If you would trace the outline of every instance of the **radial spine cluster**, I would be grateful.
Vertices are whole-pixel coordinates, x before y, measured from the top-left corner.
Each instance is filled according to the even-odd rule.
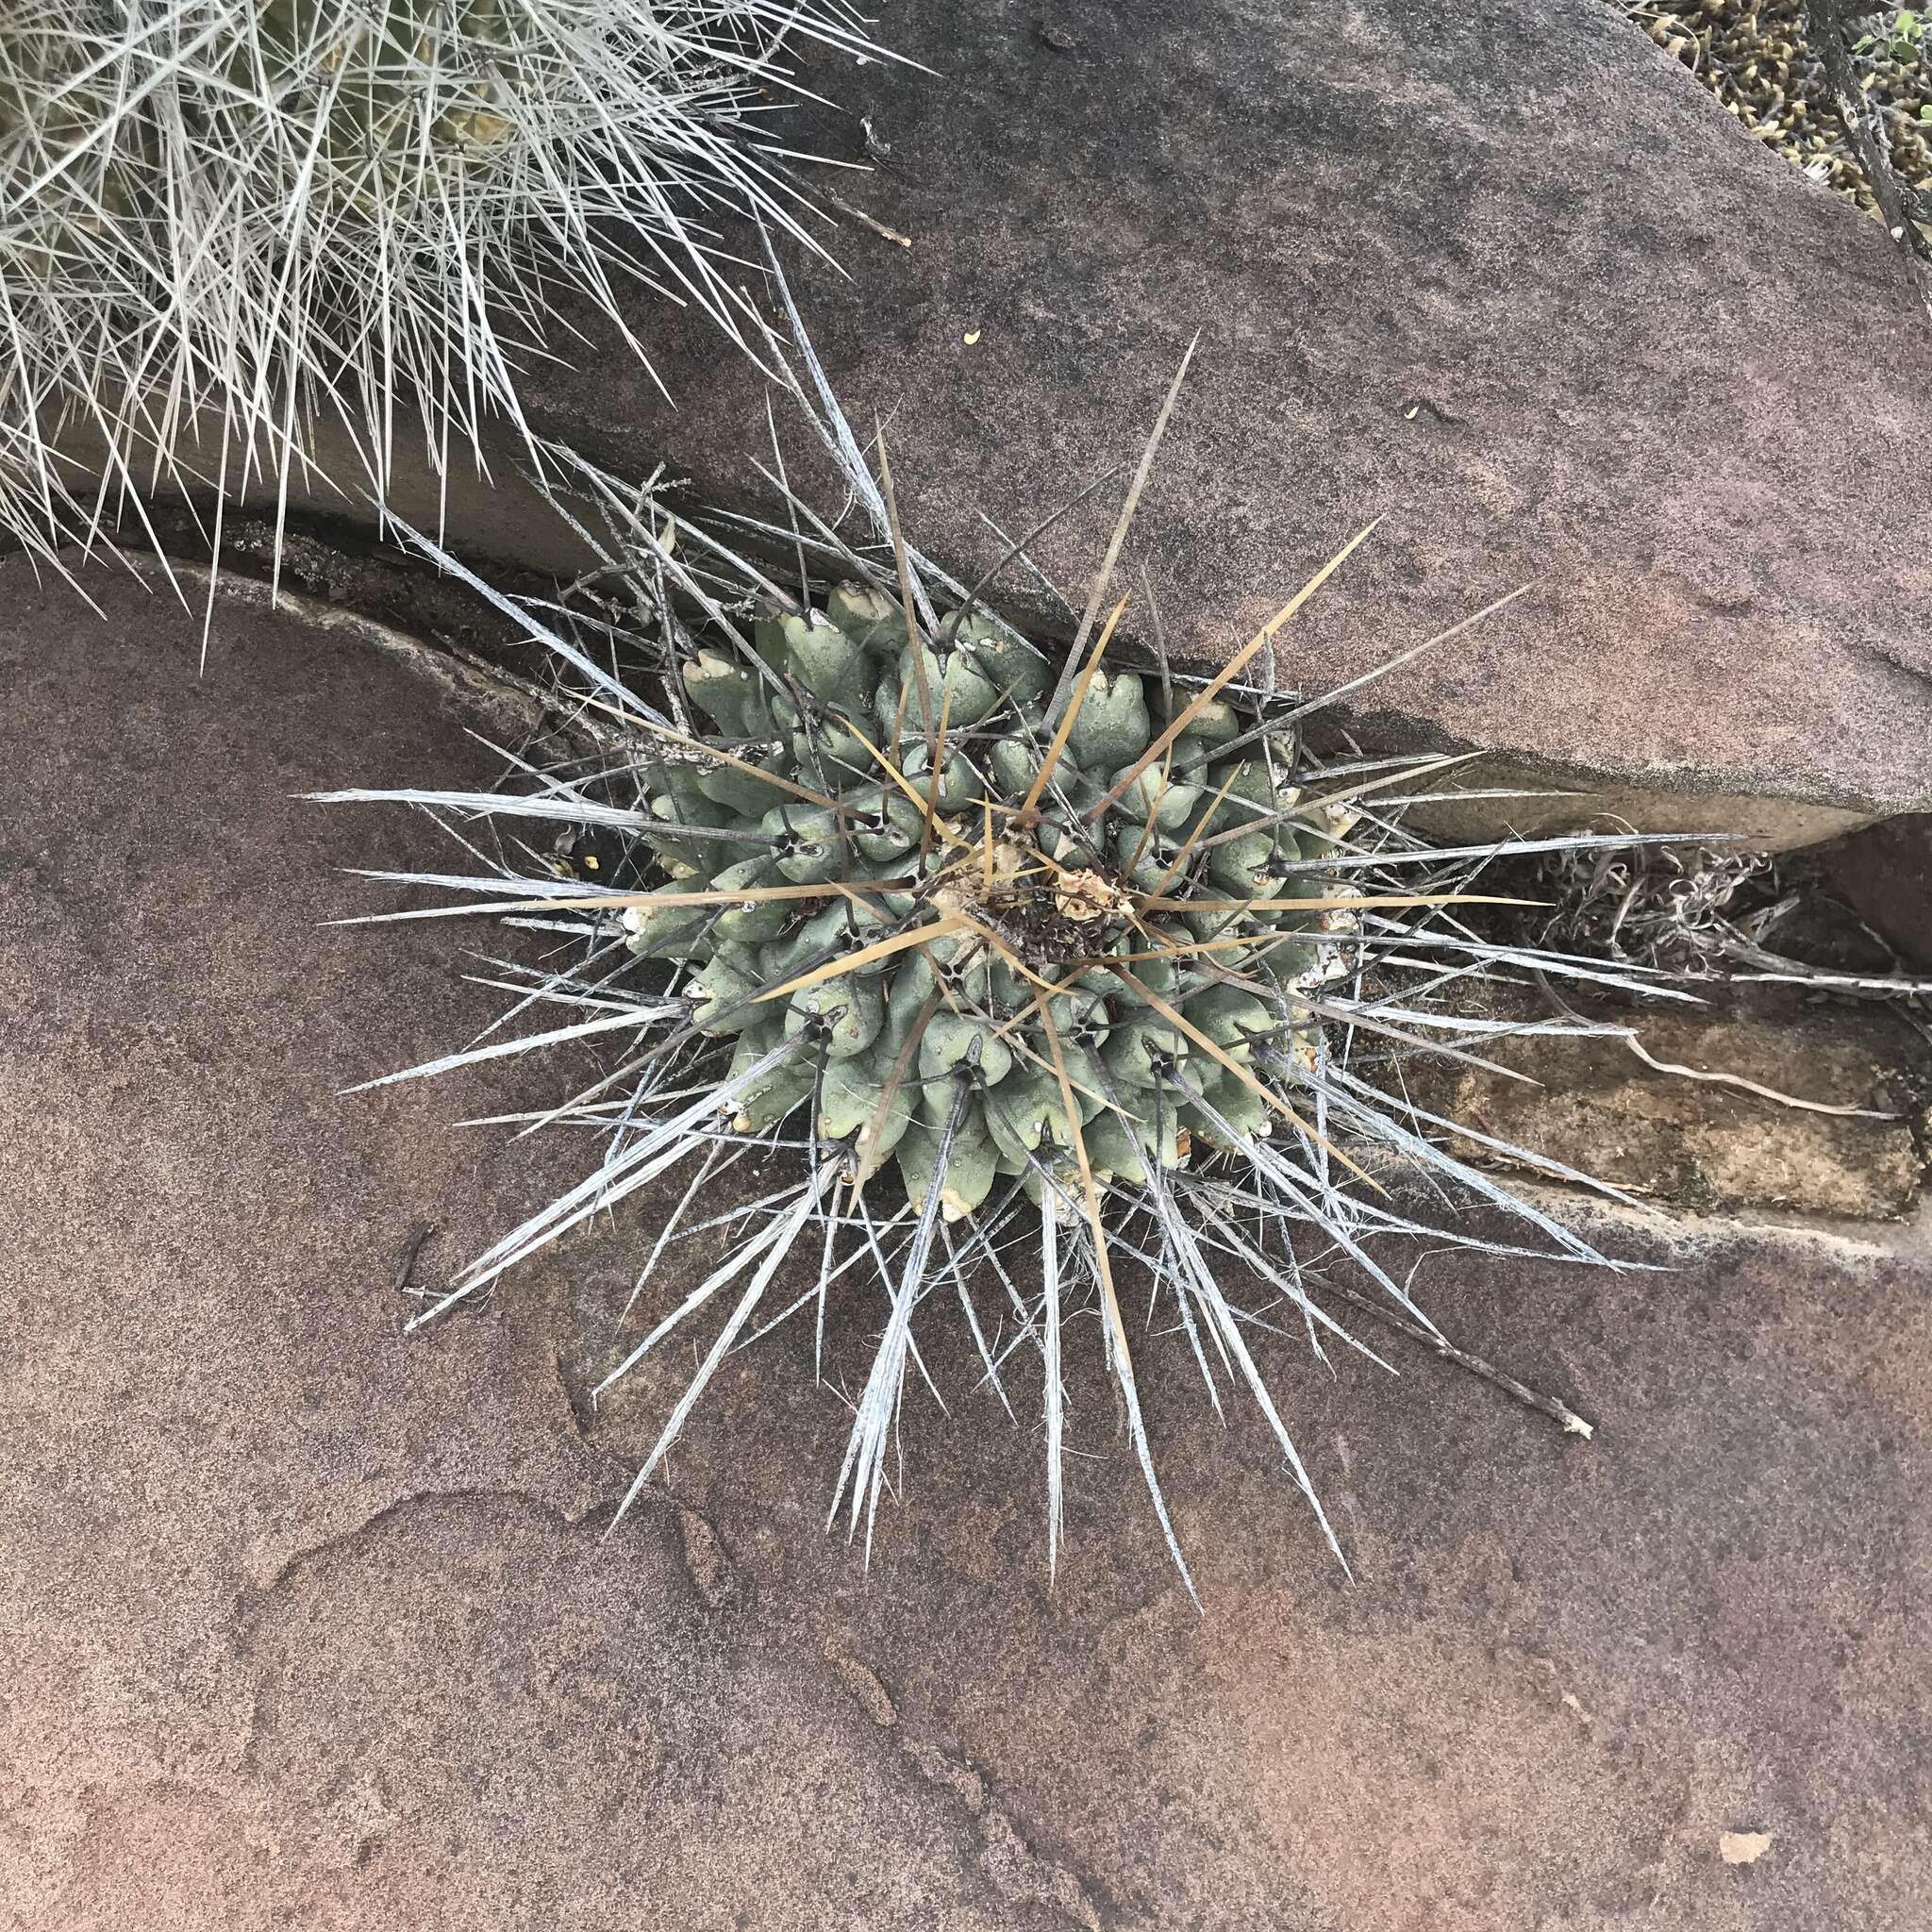
[[[870,1542],[911,1380],[932,1375],[918,1332],[962,1319],[993,1397],[1017,1419],[1020,1363],[1039,1362],[1049,1563],[1061,1547],[1070,1418],[1067,1357],[1074,1318],[1091,1314],[1134,1457],[1181,1574],[1141,1396],[1143,1352],[1182,1347],[1214,1413],[1243,1391],[1340,1555],[1261,1357],[1278,1335],[1371,1355],[1335,1303],[1441,1343],[1408,1287],[1417,1242],[1603,1262],[1593,1244],[1480,1164],[1494,1158],[1591,1189],[1591,1177],[1421,1105],[1408,1069],[1474,1062],[1491,1038],[1615,1030],[1583,1019],[1487,1012],[1472,988],[1529,974],[1675,999],[1658,974],[1483,931],[1491,868],[1523,856],[1646,842],[1624,831],[1441,847],[1402,823],[1457,759],[1310,742],[1310,722],[1348,693],[1491,615],[1516,592],[1324,693],[1284,694],[1272,660],[1293,618],[1370,532],[1344,544],[1220,669],[1190,668],[1124,634],[1104,566],[1068,649],[1048,654],[987,594],[1024,541],[969,589],[906,540],[881,453],[877,477],[828,390],[790,389],[871,528],[850,539],[787,490],[784,525],[690,507],[574,460],[569,502],[599,552],[594,592],[539,605],[505,596],[425,538],[418,547],[521,625],[558,677],[520,687],[535,736],[498,791],[352,789],[329,801],[405,804],[433,814],[471,858],[469,870],[373,874],[435,893],[437,904],[367,915],[378,922],[492,913],[541,935],[541,958],[494,962],[520,1015],[546,1015],[371,1085],[528,1053],[608,1051],[608,1068],[519,1123],[566,1125],[594,1152],[585,1176],[495,1241],[426,1302],[412,1326],[491,1290],[524,1260],[626,1204],[649,1204],[633,1302],[675,1277],[667,1306],[594,1387],[606,1391],[675,1338],[712,1335],[627,1496],[637,1497],[733,1349],[810,1310],[816,1358],[869,1343],[832,1507]],[[1589,1434],[1582,1418],[1535,1396],[1563,1429]]]

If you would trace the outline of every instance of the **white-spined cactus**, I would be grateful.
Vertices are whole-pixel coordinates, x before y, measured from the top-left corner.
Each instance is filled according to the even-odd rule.
[[[845,0],[9,0],[0,17],[0,512],[14,536],[43,546],[69,526],[94,525],[160,472],[225,482],[298,477],[315,451],[317,421],[342,425],[358,456],[338,487],[385,492],[397,437],[415,439],[437,469],[460,458],[493,413],[523,433],[516,386],[525,358],[559,352],[547,313],[565,289],[601,308],[642,355],[649,347],[625,291],[640,283],[704,310],[751,347],[763,340],[740,287],[744,270],[718,218],[754,212],[774,228],[805,236],[772,114],[792,82],[789,50],[808,42],[856,54],[871,45]],[[99,503],[77,502],[56,450],[65,432],[84,433],[110,485]]]
[[[388,1079],[610,1035],[614,1069],[543,1117],[593,1130],[605,1150],[593,1174],[481,1255],[418,1321],[487,1290],[525,1257],[628,1197],[690,1170],[665,1195],[640,1287],[691,1237],[717,1257],[608,1374],[606,1388],[710,1307],[728,1310],[629,1494],[655,1470],[719,1364],[758,1314],[787,1257],[816,1260],[818,1283],[783,1311],[815,1306],[822,1344],[834,1292],[859,1296],[858,1324],[878,1336],[832,1505],[870,1535],[920,1321],[961,1317],[1005,1405],[1017,1340],[1041,1360],[1050,1561],[1060,1547],[1068,1317],[1094,1309],[1134,1452],[1175,1559],[1187,1573],[1158,1484],[1117,1260],[1152,1274],[1154,1323],[1181,1336],[1218,1408],[1224,1382],[1250,1392],[1332,1547],[1336,1542],[1258,1358],[1267,1330],[1359,1349],[1334,1308],[1338,1293],[1439,1341],[1405,1284],[1401,1247],[1427,1241],[1601,1261],[1591,1244],[1475,1163],[1489,1153],[1591,1187],[1589,1178],[1416,1106],[1402,1074],[1412,1057],[1465,1058],[1491,1034],[1593,1029],[1487,1016],[1456,997],[1474,978],[1525,968],[1673,996],[1652,974],[1527,947],[1480,929],[1487,870],[1516,853],[1606,842],[1587,836],[1437,849],[1401,825],[1417,783],[1457,760],[1313,750],[1303,721],[1329,700],[1295,701],[1249,673],[1318,578],[1212,676],[1127,652],[1097,612],[1058,664],[907,543],[841,417],[819,425],[879,535],[855,546],[796,501],[788,547],[802,568],[786,588],[769,556],[738,553],[745,519],[681,520],[647,493],[575,465],[579,524],[611,533],[602,583],[622,592],[578,619],[489,594],[554,656],[582,749],[501,792],[341,791],[487,822],[527,853],[534,825],[559,825],[557,865],[376,875],[457,892],[579,943],[572,959],[531,967],[521,1005],[563,1016],[517,1041],[495,1039]],[[713,1183],[742,1159],[774,1153],[793,1165],[721,1217]],[[1016,1340],[1001,1343],[975,1305],[975,1281],[1003,1303]],[[1444,1200],[1514,1223],[1492,1233]],[[1535,1398],[1564,1427],[1589,1429],[1558,1403]],[[438,563],[488,587],[420,538]]]

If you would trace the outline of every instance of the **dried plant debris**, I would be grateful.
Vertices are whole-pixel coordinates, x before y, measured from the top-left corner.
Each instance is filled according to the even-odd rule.
[[[1774,862],[1766,856],[1689,846],[1664,851],[1634,843],[1626,849],[1607,844],[1589,853],[1552,853],[1541,865],[1554,908],[1543,922],[1543,942],[1578,948],[1690,976],[1723,977],[1790,906],[1766,890],[1775,881]]]
[[[689,516],[579,463],[575,514],[606,558],[596,598],[511,608],[557,667],[556,705],[589,730],[499,792],[354,790],[332,800],[406,802],[439,819],[468,858],[455,869],[370,874],[452,901],[375,919],[490,915],[542,935],[542,962],[491,970],[518,1023],[391,1080],[590,1041],[609,1049],[608,1070],[536,1118],[589,1133],[599,1153],[581,1181],[481,1254],[417,1322],[486,1291],[526,1257],[648,1188],[668,1208],[640,1233],[640,1296],[669,1277],[680,1288],[603,1386],[674,1338],[708,1333],[698,1369],[629,1491],[638,1495],[729,1350],[787,1317],[877,1335],[831,1507],[869,1547],[922,1326],[963,1322],[993,1400],[1018,1414],[1039,1364],[1050,1563],[1061,1548],[1067,1352],[1098,1330],[1132,1449],[1181,1573],[1141,1404],[1141,1377],[1184,1357],[1212,1407],[1252,1402],[1330,1543],[1341,1553],[1262,1363],[1282,1339],[1377,1359],[1341,1317],[1369,1308],[1585,1435],[1582,1420],[1446,1342],[1406,1284],[1413,1240],[1602,1263],[1593,1245],[1487,1170],[1499,1156],[1582,1188],[1588,1176],[1406,1102],[1401,1069],[1420,1057],[1477,1064],[1499,1035],[1621,1031],[1569,1018],[1489,1020],[1464,995],[1492,978],[1611,983],[1653,998],[1690,998],[1653,969],[1485,937],[1499,859],[1602,842],[1591,836],[1436,848],[1403,825],[1409,806],[1440,793],[1454,758],[1315,753],[1303,728],[1337,693],[1297,699],[1257,673],[1357,537],[1211,676],[1128,649],[1108,582],[1123,524],[1073,652],[1042,652],[986,602],[999,569],[970,590],[918,554],[899,525],[882,450],[876,476],[824,390],[811,417],[872,529],[850,541],[788,491],[788,523]],[[717,1228],[726,1174],[741,1185],[725,1255],[708,1273],[676,1260],[688,1239]]]
[[[385,497],[399,435],[416,440],[434,469],[480,457],[479,431],[492,414],[523,436],[519,374],[530,361],[570,352],[550,314],[566,288],[604,311],[649,365],[631,293],[639,285],[702,311],[755,353],[765,337],[720,222],[746,212],[812,246],[816,229],[789,174],[782,110],[803,93],[791,56],[811,43],[856,56],[876,51],[847,0],[9,0],[0,18],[0,532],[41,551],[140,512],[143,488],[158,475],[281,496],[313,464],[318,422],[345,429],[363,473],[330,480]],[[105,448],[92,487],[57,453],[70,432]]]
[[[1540,942],[1652,968],[1682,979],[1790,984],[1858,997],[1917,1002],[1932,995],[1932,980],[1909,974],[1885,941],[1856,920],[1851,957],[1817,958],[1815,946],[1785,941],[1799,915],[1824,897],[1817,881],[1805,879],[1802,860],[1787,868],[1773,857],[1682,844],[1661,845],[1635,839],[1624,847],[1607,841],[1594,849],[1556,851],[1541,861],[1541,887],[1554,908],[1542,921]],[[1844,955],[1848,911],[1840,909],[1830,940],[1834,953]]]
[[[1875,215],[1884,213],[1871,173],[1874,153],[1907,192],[1923,198],[1918,219],[1932,229],[1932,55],[1923,15],[1911,9],[1838,8],[1824,0],[1823,16],[1842,39],[1855,115],[1871,132],[1849,124],[1827,48],[1820,45],[1820,3],[1814,0],[1613,0],[1666,53],[1684,63],[1740,124],[1806,172]]]

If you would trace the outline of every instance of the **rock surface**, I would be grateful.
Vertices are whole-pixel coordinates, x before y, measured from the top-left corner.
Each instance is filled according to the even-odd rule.
[[[1715,1006],[1685,1009],[1583,1000],[1588,1019],[1634,1029],[1637,1045],[1655,1062],[1682,1071],[1666,1076],[1619,1039],[1576,1039],[1554,1054],[1547,1041],[1526,1038],[1486,1044],[1482,1058],[1529,1076],[1524,1080],[1460,1065],[1417,1070],[1408,1085],[1420,1104],[1648,1199],[1699,1211],[1772,1210],[1825,1220],[1894,1219],[1908,1215],[1920,1198],[1925,1164],[1921,1143],[1932,1092],[1932,1046],[1886,1003],[1819,1002],[1796,989],[1712,990]],[[1503,1008],[1511,1017],[1547,1018],[1548,1007],[1533,996]]]
[[[1597,0],[1526,0],[1475,16],[1416,0],[1284,7],[1272,0],[901,2],[882,21],[889,41],[941,77],[874,64],[824,78],[855,115],[810,127],[821,147],[861,159],[858,115],[887,148],[875,174],[829,183],[911,247],[845,220],[834,244],[852,280],[803,268],[799,292],[826,370],[858,426],[882,418],[918,541],[970,575],[1000,553],[983,515],[1016,535],[1113,463],[1131,463],[1191,337],[1202,341],[1136,535],[1174,639],[1203,658],[1221,658],[1371,516],[1391,518],[1293,630],[1282,661],[1311,688],[1345,680],[1530,578],[1533,595],[1355,700],[1365,729],[1520,753],[1559,774],[1892,812],[1932,805],[1932,555],[1917,541],[1932,482],[1923,399],[1932,391],[1932,333],[1881,230],[1745,135],[1686,74]],[[769,460],[763,384],[694,325],[642,316],[676,410],[619,354],[531,372],[528,395],[545,427],[636,474],[660,459],[727,495],[761,489],[751,465]],[[1041,539],[1037,555],[1077,604],[1102,554],[1125,476]]]
[[[0,1366],[0,1898],[20,1932],[120,1928],[871,1928],[1539,1932],[1555,1925],[1774,1932],[1923,1924],[1932,1912],[1932,1736],[1928,1262],[1924,1229],[1616,1239],[1672,1271],[1617,1274],[1428,1261],[1418,1282],[1457,1339],[1576,1405],[1600,1429],[1582,1444],[1430,1358],[1399,1354],[1400,1383],[1344,1359],[1331,1377],[1285,1346],[1270,1363],[1357,1572],[1343,1583],[1256,1429],[1215,1427],[1190,1378],[1153,1374],[1150,1421],[1208,1608],[1197,1619],[1166,1572],[1080,1332],[1069,1551],[1051,1594],[1042,1561],[1037,1440],[1009,1429],[942,1336],[928,1358],[954,1413],[908,1404],[904,1504],[887,1506],[873,1572],[818,1528],[846,1412],[810,1379],[809,1335],[784,1332],[731,1361],[658,1491],[599,1540],[670,1384],[648,1378],[595,1412],[581,1392],[608,1358],[636,1233],[628,1224],[530,1269],[490,1308],[404,1342],[398,1270],[418,1222],[439,1223],[412,1278],[429,1286],[558,1179],[560,1153],[448,1126],[550,1090],[519,1071],[341,1099],[338,1088],[446,1048],[495,1010],[439,927],[317,930],[372,897],[337,869],[419,857],[402,824],[293,802],[318,784],[484,777],[492,762],[397,661],[300,612],[225,622],[200,678],[195,622],[122,580],[93,580],[108,624],[0,566],[0,823],[3,1245],[12,1295]],[[839,1377],[871,1324],[858,1308],[835,1332]]]

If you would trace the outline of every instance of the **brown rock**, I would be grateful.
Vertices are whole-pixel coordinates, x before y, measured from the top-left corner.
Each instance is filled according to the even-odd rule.
[[[1606,1025],[1631,1026],[1651,1065],[1618,1039],[1516,1040],[1483,1045],[1482,1058],[1528,1076],[1522,1080],[1462,1066],[1418,1071],[1418,1088],[1449,1090],[1431,1108],[1654,1201],[1700,1211],[1774,1209],[1844,1221],[1905,1216],[1919,1199],[1925,1164],[1914,1130],[1932,1085],[1932,1058],[1924,1040],[1887,1008],[1842,1002],[1812,1004],[1783,989],[1752,1002],[1715,990],[1716,1008],[1595,1006],[1588,1016]],[[1533,1000],[1517,1005],[1518,1017],[1541,1017],[1548,1010]]]
[[[1645,828],[1735,831],[1767,846],[1805,843],[1932,800],[1932,558],[1914,541],[1931,485],[1921,401],[1932,387],[1932,331],[1882,230],[1745,133],[1680,66],[1607,7],[1535,0],[1481,24],[1419,0],[1283,8],[1249,0],[1147,0],[1128,9],[1084,2],[1043,23],[1031,0],[893,8],[885,32],[938,77],[880,61],[814,75],[850,115],[804,111],[799,143],[857,161],[886,148],[874,173],[818,178],[912,247],[845,217],[831,241],[851,279],[804,260],[791,269],[817,348],[856,425],[884,422],[913,536],[938,559],[975,576],[1016,534],[1114,464],[1130,466],[1189,341],[1200,348],[1127,558],[1130,587],[1144,562],[1177,645],[1218,661],[1371,516],[1389,519],[1281,643],[1281,675],[1310,690],[1342,683],[1527,580],[1534,594],[1350,700],[1349,723],[1374,742],[1493,750],[1493,784],[1584,791],[1568,805],[1521,804],[1527,823],[1616,810]],[[594,316],[562,315],[524,386],[535,427],[639,477],[664,462],[708,496],[767,498],[766,384],[702,322],[641,296],[638,325],[676,408]],[[476,553],[571,577],[587,560],[580,539],[521,481],[508,446],[491,490],[458,462],[446,487],[416,470],[403,436],[394,492],[402,513]],[[1034,553],[1077,603],[1104,549],[1121,490],[1107,488],[1037,541]],[[355,458],[324,432],[318,455],[347,487],[293,493],[332,515],[367,518]],[[1074,617],[1013,570],[1003,601],[1046,631],[1069,632]],[[810,450],[791,437],[791,474],[811,485]]]
[[[827,1389],[812,1386],[810,1334],[787,1330],[729,1361],[670,1472],[608,1541],[608,1507],[684,1363],[675,1358],[575,1415],[562,1379],[599,1366],[650,1209],[526,1271],[488,1308],[405,1342],[397,1260],[415,1222],[438,1223],[413,1278],[429,1287],[567,1173],[560,1151],[447,1125],[554,1090],[531,1068],[341,1099],[339,1087],[446,1048],[493,1009],[442,925],[318,931],[318,921],[385,902],[338,870],[420,858],[409,824],[293,803],[318,784],[483,777],[491,762],[400,664],[299,613],[231,619],[198,678],[195,624],[163,599],[96,578],[108,622],[0,567],[0,902],[8,1322],[0,1346],[0,1898],[21,1932],[110,1928],[910,1927],[991,1932],[1088,1926],[1524,1932],[1555,1924],[1799,1932],[1927,1920],[1931,1453],[1923,1395],[1932,1358],[1924,1229],[1860,1241],[1717,1230],[1660,1246],[1605,1231],[1664,1274],[1428,1260],[1416,1287],[1457,1340],[1574,1404],[1600,1428],[1585,1445],[1421,1353],[1324,1370],[1285,1341],[1266,1360],[1357,1570],[1342,1581],[1256,1427],[1215,1424],[1176,1338],[1149,1338],[1141,1373],[1172,1504],[1208,1607],[1198,1619],[1165,1570],[1086,1329],[1075,1327],[1069,1551],[1047,1590],[1036,1439],[1003,1427],[959,1336],[937,1322],[924,1346],[953,1412],[908,1393],[903,1501],[885,1507],[873,1573],[818,1526],[848,1416],[839,1397],[877,1323],[862,1299],[835,1311]],[[1725,1865],[1720,1839],[1747,1830],[1771,1841],[1753,1865]],[[746,1579],[726,1617],[702,1600],[725,1563]],[[841,1660],[881,1688],[889,1727],[856,1701]]]
[[[1922,400],[1932,388],[1932,330],[1883,231],[1745,134],[1688,75],[1607,8],[1539,0],[1481,20],[1416,0],[1287,8],[1246,0],[1159,0],[1063,8],[1044,39],[1033,0],[893,8],[887,36],[941,77],[877,63],[823,76],[855,118],[813,121],[820,145],[859,159],[858,115],[891,151],[876,172],[831,186],[914,245],[906,250],[848,221],[833,243],[852,279],[801,268],[800,297],[826,371],[858,426],[882,419],[918,541],[969,575],[1000,550],[986,519],[1017,535],[1112,463],[1131,463],[1191,338],[1202,341],[1128,558],[1146,561],[1172,636],[1201,658],[1221,659],[1370,517],[1390,519],[1284,640],[1284,672],[1312,689],[1341,682],[1532,578],[1533,595],[1353,701],[1358,725],[1377,737],[1489,747],[1643,788],[1798,800],[1883,813],[1932,804],[1932,555],[1915,541],[1931,485]],[[769,459],[761,379],[720,358],[707,331],[652,309],[646,326],[676,410],[621,355],[531,370],[528,397],[546,428],[638,475],[661,458],[725,495],[762,491],[752,464]],[[1040,560],[1079,602],[1104,548],[1125,475],[1038,541]]]
[[[819,1928],[829,1904],[874,1925],[1005,1931],[952,1822],[822,1674],[744,1670],[709,1636],[658,1505],[600,1547],[613,1471],[580,1440],[547,1325],[492,1307],[414,1342],[400,1338],[399,1259],[420,1220],[439,1224],[412,1278],[437,1287],[483,1230],[558,1176],[541,1157],[452,1128],[451,1094],[404,1087],[345,1100],[338,1091],[478,1024],[490,1010],[445,930],[323,931],[321,922],[374,904],[341,867],[414,863],[422,832],[299,802],[295,793],[364,776],[478,782],[496,769],[428,687],[321,618],[236,612],[197,676],[198,622],[123,578],[91,579],[108,624],[12,562],[0,568],[0,772],[8,788],[0,864],[0,978],[9,1021],[0,1069],[8,1317],[0,1360],[6,1537],[0,1540],[0,1895],[11,1928],[543,1927],[636,1923]],[[529,1090],[485,1079],[469,1097],[508,1107]]]

